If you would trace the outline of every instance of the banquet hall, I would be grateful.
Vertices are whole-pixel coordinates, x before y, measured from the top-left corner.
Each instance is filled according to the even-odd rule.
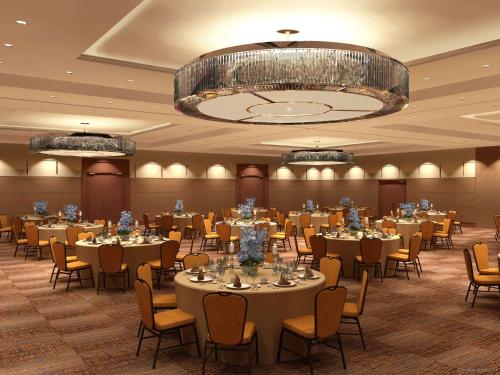
[[[0,16],[0,374],[469,374],[500,373],[500,94],[500,5],[499,1],[310,1],[35,0],[3,0]]]

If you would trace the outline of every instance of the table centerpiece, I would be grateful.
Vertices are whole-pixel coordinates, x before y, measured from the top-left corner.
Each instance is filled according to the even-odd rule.
[[[38,216],[44,216],[48,213],[47,209],[48,205],[48,201],[44,200],[36,200],[38,201],[34,201],[34,214]]]
[[[251,277],[256,277],[258,267],[264,260],[263,247],[263,243],[267,237],[267,231],[263,229],[261,230],[256,230],[252,228],[243,228],[241,230],[240,249],[237,255],[239,261],[244,273]]]
[[[133,221],[131,212],[125,210],[120,212],[120,218],[117,229],[117,233],[120,237],[120,239],[124,241],[128,241],[131,231],[131,225]]]
[[[77,221],[78,217],[77,210],[78,210],[78,206],[74,204],[67,204],[63,206],[63,210],[65,215],[66,220],[69,226],[74,226],[74,225]]]
[[[350,235],[354,235],[363,228],[363,225],[360,220],[359,217],[358,211],[354,208],[350,208],[349,211],[349,225]]]

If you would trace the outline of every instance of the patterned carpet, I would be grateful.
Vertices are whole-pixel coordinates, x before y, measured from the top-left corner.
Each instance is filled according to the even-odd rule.
[[[409,282],[401,272],[397,278],[388,278],[382,283],[370,278],[366,307],[361,320],[367,343],[367,351],[363,351],[358,337],[345,335],[344,342],[348,369],[343,371],[338,352],[317,347],[313,350],[316,374],[500,374],[500,301],[498,292],[480,294],[473,309],[463,301],[468,283],[461,250],[476,241],[489,242],[492,263],[500,249],[500,245],[491,240],[495,235],[491,229],[464,228],[464,235],[455,236],[455,250],[424,251],[420,256],[424,272],[420,280],[412,270]],[[202,360],[186,355],[180,350],[160,354],[156,371],[150,369],[153,352],[153,341],[145,341],[140,357],[135,357],[138,310],[133,290],[126,293],[107,291],[98,296],[93,289],[80,287],[76,282],[69,293],[65,292],[63,283],[54,290],[48,282],[52,266],[51,260],[29,260],[25,262],[22,257],[13,258],[13,249],[3,237],[0,241],[0,374],[119,374],[126,373],[200,374]],[[299,360],[270,367],[255,367],[254,374],[308,374],[308,367]],[[207,370],[209,374],[245,373],[245,369],[212,362]],[[340,284],[347,287],[350,298],[357,298],[360,283],[343,279]]]

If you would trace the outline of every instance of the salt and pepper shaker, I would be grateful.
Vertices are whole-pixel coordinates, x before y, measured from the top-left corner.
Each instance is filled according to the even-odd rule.
[[[235,250],[234,244],[232,240],[229,245],[229,252],[230,254],[234,254]]]

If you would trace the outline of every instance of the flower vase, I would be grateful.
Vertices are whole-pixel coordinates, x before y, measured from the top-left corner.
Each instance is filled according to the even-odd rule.
[[[129,241],[130,237],[129,234],[121,234],[123,235],[119,235],[121,241]]]
[[[255,277],[257,274],[258,270],[258,266],[256,265],[249,265],[245,266],[242,266],[243,273],[248,276],[251,277]]]

